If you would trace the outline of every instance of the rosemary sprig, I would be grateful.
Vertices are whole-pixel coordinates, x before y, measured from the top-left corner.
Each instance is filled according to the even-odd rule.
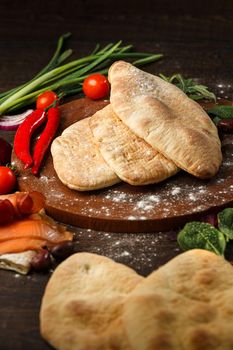
[[[180,74],[175,74],[169,77],[168,77],[163,74],[159,74],[162,79],[177,86],[179,88],[185,93],[192,99],[195,100],[199,100],[204,99],[216,101],[216,97],[214,93],[209,91],[207,86],[201,85],[202,84],[198,84],[192,79],[186,79]]]

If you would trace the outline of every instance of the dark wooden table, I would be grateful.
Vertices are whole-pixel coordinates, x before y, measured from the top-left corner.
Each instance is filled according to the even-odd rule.
[[[1,0],[0,5],[0,90],[3,91],[27,80],[47,62],[53,52],[57,38],[60,34],[70,31],[74,34],[69,45],[75,49],[75,57],[87,54],[92,50],[97,42],[103,44],[121,39],[125,42],[134,44],[138,50],[164,53],[166,58],[150,66],[146,69],[156,74],[162,72],[168,75],[179,72],[188,77],[192,77],[209,86],[218,96],[233,99],[232,73],[233,69],[233,21],[232,17],[233,5],[232,0],[224,1],[174,1],[170,0],[152,1],[129,1],[125,0],[111,1],[42,1],[11,1]],[[21,349],[43,350],[51,348],[40,338],[38,324],[38,315],[42,295],[50,274],[31,274],[26,277],[5,271],[0,271],[0,350]],[[77,242],[76,250],[102,254],[133,267],[141,274],[146,275],[180,252],[176,242],[176,232],[159,232],[144,234],[105,233],[76,228],[72,228],[76,233]],[[0,132],[0,135],[12,141],[12,133]]]

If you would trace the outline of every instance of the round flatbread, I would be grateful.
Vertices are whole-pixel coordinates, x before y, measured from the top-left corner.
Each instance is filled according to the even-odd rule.
[[[202,250],[192,250],[178,256],[143,280],[132,292],[124,304],[123,323],[132,349],[139,350],[152,350],[156,349],[171,350],[228,350],[233,349],[233,337],[232,333],[233,321],[233,267],[222,258],[210,252]]]
[[[95,140],[103,157],[113,171],[124,181],[132,185],[143,185],[157,183],[177,173],[178,169],[175,164],[167,159],[129,129],[113,111],[111,104],[109,104],[90,118],[89,123]]]
[[[40,328],[42,337],[58,350],[80,350],[129,349],[128,342],[121,324],[121,315],[124,301],[128,295],[143,278],[133,270],[106,257],[87,253],[77,253],[62,263],[55,271],[48,283],[43,297],[40,314]]]
[[[89,118],[86,118],[75,123],[63,131],[62,135],[56,138],[51,145],[51,152],[53,159],[54,168],[61,182],[70,188],[81,191],[95,190],[107,187],[120,182],[121,181],[111,168],[110,168],[101,155],[98,148],[95,143],[89,125]]]
[[[158,77],[143,71],[124,61],[118,61],[111,66],[109,72],[109,80],[111,83],[111,93],[110,100],[114,111],[123,122],[136,134],[147,142],[165,157],[174,162],[177,166],[194,175],[201,178],[210,178],[216,174],[221,164],[222,158],[221,149],[221,145],[216,127],[207,114],[197,103],[189,98],[180,89]]]

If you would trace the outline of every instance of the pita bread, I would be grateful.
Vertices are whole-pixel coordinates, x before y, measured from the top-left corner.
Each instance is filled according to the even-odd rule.
[[[191,250],[178,256],[143,280],[132,292],[124,304],[123,322],[131,347],[136,350],[152,350],[156,349],[171,350],[198,350],[202,349],[209,350],[228,350],[233,349],[233,337],[232,333],[233,321],[233,267],[222,258],[210,252],[202,250]]]
[[[154,149],[142,139],[138,137],[120,120],[114,112],[111,105],[109,104],[90,118],[89,123],[96,142],[103,157],[113,171],[117,174],[119,178],[132,185],[144,185],[159,182],[176,173],[178,169],[173,162],[169,161]]]
[[[217,129],[207,114],[197,103],[186,96],[180,89],[158,77],[142,71],[128,63],[121,61],[113,63],[109,71],[109,80],[111,84],[111,92],[110,101],[115,112],[129,128],[167,158],[173,161],[177,166],[198,177],[203,178],[210,178],[216,174],[220,166],[222,160],[221,149],[221,144],[218,136]]]
[[[120,318],[124,301],[127,296],[143,278],[130,268],[114,262],[106,257],[87,253],[77,253],[66,260],[57,268],[49,281],[44,294],[41,307],[40,318],[40,328],[42,337],[58,350],[81,350],[130,349],[122,327]]]
[[[29,250],[24,252],[11,254],[6,254],[0,255],[0,269],[11,270],[17,272],[21,274],[27,274],[29,271],[31,267],[31,262],[33,258],[36,254],[36,252],[34,251]]]
[[[94,142],[90,128],[88,119],[83,119],[67,128],[62,134],[54,140],[51,146],[51,151],[53,159],[54,168],[60,180],[69,188],[81,191],[93,190],[108,187],[121,181],[104,160]]]

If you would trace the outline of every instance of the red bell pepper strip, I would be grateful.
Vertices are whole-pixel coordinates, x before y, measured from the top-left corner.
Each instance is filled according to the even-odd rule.
[[[32,172],[35,176],[36,175],[38,174],[41,163],[48,148],[55,135],[59,125],[60,119],[60,112],[58,108],[59,107],[53,107],[48,110],[47,115],[47,119],[48,117],[47,123],[35,146],[33,156],[33,163]]]
[[[27,117],[19,127],[17,130],[14,140],[14,150],[17,157],[25,164],[25,168],[27,168],[31,166],[33,162],[32,155],[31,157],[30,150],[30,143],[31,137],[33,133],[46,119],[46,115],[45,111],[41,110],[35,110]]]

